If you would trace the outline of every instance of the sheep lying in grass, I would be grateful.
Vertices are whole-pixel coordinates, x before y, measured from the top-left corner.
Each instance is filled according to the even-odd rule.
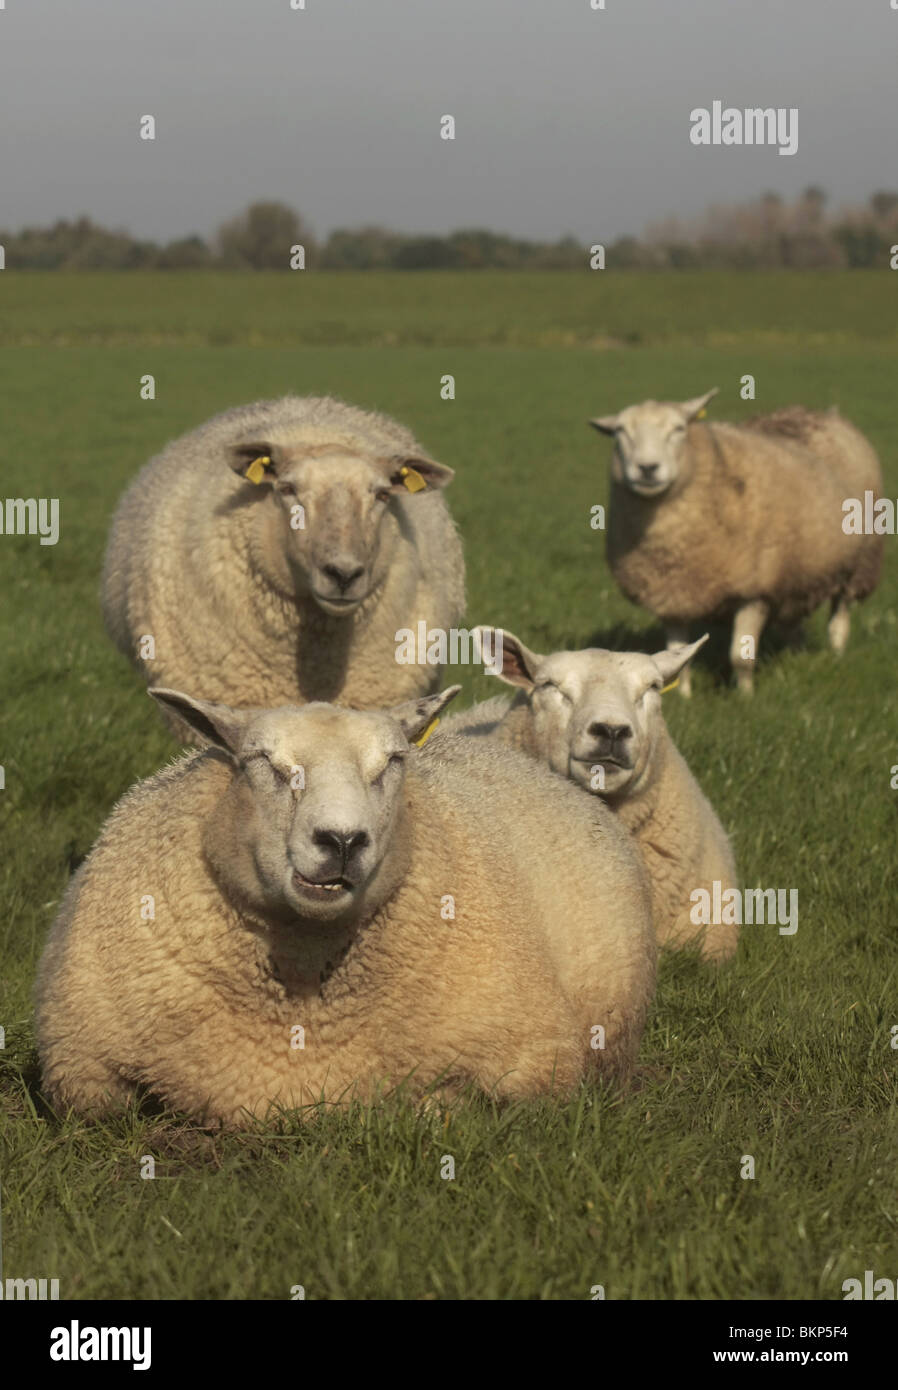
[[[464,569],[460,542],[440,491],[453,479],[452,470],[425,457],[413,436],[393,420],[326,398],[287,397],[230,410],[168,446],[142,470],[122,499],[112,525],[103,581],[103,611],[112,638],[150,683],[205,689],[214,700],[244,706],[329,700],[349,705],[385,705],[431,691],[440,682],[438,666],[397,664],[396,631],[420,621],[445,630],[457,624],[464,607]],[[183,736],[188,726],[169,715],[169,722]]]
[[[877,456],[868,441],[834,409],[820,414],[796,407],[738,425],[698,422],[715,391],[681,404],[649,401],[591,421],[595,428],[614,437],[607,547],[611,571],[625,594],[663,620],[671,646],[687,641],[690,622],[732,618],[731,660],[740,690],[750,694],[761,631],[769,618],[793,629],[824,600],[831,600],[829,639],[834,652],[842,652],[850,634],[850,604],[868,595],[878,582],[884,539],[875,535],[845,535],[842,502],[871,490],[878,496],[883,482]],[[691,693],[688,668],[680,685],[683,695]]]
[[[443,738],[438,752],[411,747],[458,688],[383,712],[358,712],[318,703],[269,711],[240,711],[160,689],[150,692],[211,743],[136,786],[119,803],[68,890],[39,970],[37,1030],[46,1091],[56,1106],[94,1115],[126,1101],[142,1085],[173,1107],[233,1126],[276,1107],[363,1098],[406,1078],[413,1097],[432,1087],[446,1096],[470,1082],[506,1098],[568,1092],[589,1071],[625,1075],[635,1053],[654,985],[655,953],[648,882],[637,852],[615,817],[521,755],[475,750],[467,738]]]
[[[632,833],[640,847],[651,880],[655,929],[659,943],[678,947],[696,939],[700,930],[692,923],[690,893],[719,881],[722,892],[736,885],[732,850],[719,820],[669,735],[661,709],[661,688],[681,675],[708,635],[689,646],[652,655],[594,649],[541,656],[531,652],[512,634],[501,630],[502,665],[495,673],[519,689],[515,698],[495,697],[446,722],[445,729],[484,739],[483,746],[499,742],[548,764],[555,772],[605,800]],[[719,963],[734,954],[739,927],[721,924],[706,926],[701,943],[702,957]],[[496,629],[478,628],[485,649],[498,652]]]

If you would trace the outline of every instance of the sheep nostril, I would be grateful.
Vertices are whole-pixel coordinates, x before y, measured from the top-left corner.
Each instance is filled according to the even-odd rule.
[[[640,463],[639,467],[641,475],[647,479],[652,479],[660,468],[660,463]]]
[[[344,568],[333,564],[323,565],[323,572],[336,583],[343,593],[359,578],[364,574],[364,567]]]
[[[367,831],[361,830],[347,832],[325,828],[319,828],[314,831],[312,838],[314,843],[320,847],[336,852],[340,856],[342,864],[346,865],[354,854],[367,846],[371,842]]]
[[[610,725],[605,723],[597,722],[590,725],[589,734],[596,739],[606,740],[610,744],[619,743],[631,736],[632,732],[630,725]]]

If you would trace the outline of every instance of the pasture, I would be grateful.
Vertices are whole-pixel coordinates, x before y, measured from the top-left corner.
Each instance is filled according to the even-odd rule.
[[[439,1121],[397,1101],[226,1139],[149,1108],[96,1127],[50,1114],[40,1097],[30,997],[36,963],[65,885],[120,793],[176,752],[141,684],[104,635],[97,592],[107,526],[118,495],[143,461],[168,440],[229,405],[286,392],[335,394],[397,416],[458,475],[447,496],[467,546],[469,621],[507,625],[537,652],[591,644],[652,650],[664,644],[659,627],[616,592],[589,509],[607,500],[608,446],[585,421],[649,396],[682,399],[719,385],[711,417],[735,419],[790,403],[840,406],[881,452],[888,496],[898,499],[898,277],[884,273],[662,274],[0,275],[0,370],[3,384],[2,495],[60,498],[60,543],[0,535],[0,1027],[0,1172],[5,1276],[59,1277],[62,1298],[289,1298],[296,1284],[312,1299],[586,1299],[597,1283],[614,1299],[841,1298],[842,1280],[898,1268],[898,928],[898,792],[889,785],[898,750],[898,537],[888,538],[882,586],[855,614],[848,652],[840,663],[827,651],[823,612],[808,625],[805,650],[792,653],[766,634],[752,703],[727,685],[725,631],[699,656],[692,703],[665,696],[671,731],[732,836],[743,886],[798,889],[799,931],[789,938],[772,926],[746,926],[735,962],[718,973],[689,954],[664,959],[633,1091],[501,1109],[475,1097]],[[461,670],[465,703],[495,692],[486,679]],[[739,379],[756,376],[757,401],[740,400]],[[143,375],[156,377],[156,400],[139,399]],[[456,400],[441,400],[440,378],[455,376]],[[156,1157],[156,1180],[140,1179],[142,1156]],[[455,1157],[456,1179],[441,1178],[442,1155]],[[755,1178],[740,1177],[743,1155],[755,1158]]]

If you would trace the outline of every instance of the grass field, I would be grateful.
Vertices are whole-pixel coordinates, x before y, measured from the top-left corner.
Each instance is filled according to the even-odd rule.
[[[840,1298],[844,1278],[898,1275],[898,1053],[890,1043],[898,1017],[898,794],[889,784],[898,756],[898,538],[890,538],[882,587],[856,615],[848,655],[838,664],[825,648],[823,614],[809,623],[806,650],[795,654],[765,640],[753,703],[741,701],[726,683],[722,632],[699,663],[692,704],[666,696],[670,728],[733,837],[744,885],[798,888],[800,925],[791,939],[768,927],[746,927],[735,963],[718,974],[689,955],[666,958],[641,1054],[638,1088],[626,1096],[584,1091],[575,1101],[498,1109],[481,1098],[457,1107],[445,1123],[417,1115],[398,1101],[274,1133],[222,1138],[144,1110],[96,1128],[50,1114],[39,1098],[30,986],[63,887],[120,793],[174,752],[153,705],[102,632],[97,595],[105,532],[117,496],[144,459],[170,438],[227,405],[288,391],[336,394],[399,416],[458,476],[448,496],[466,541],[470,621],[508,625],[536,650],[592,644],[654,648],[660,630],[615,591],[589,506],[606,500],[607,447],[585,420],[649,395],[685,399],[718,384],[715,417],[736,418],[792,402],[841,406],[881,450],[889,497],[898,498],[898,277],[891,274],[653,275],[38,276],[0,275],[0,369],[3,384],[2,495],[59,497],[62,535],[55,548],[28,537],[0,536],[0,758],[7,786],[0,794],[0,1147],[4,1276],[59,1278],[63,1298],[287,1298],[298,1283],[310,1298],[587,1298],[596,1283],[612,1298]],[[739,400],[742,374],[757,377],[757,401]],[[138,398],[143,374],[156,376],[156,401]],[[455,375],[457,399],[440,400],[440,377]],[[456,1158],[456,1180],[440,1179],[441,1154]],[[156,1181],[139,1178],[144,1154],[156,1156]],[[465,700],[488,690],[464,671]],[[740,1178],[741,1157],[755,1157],[755,1180]]]

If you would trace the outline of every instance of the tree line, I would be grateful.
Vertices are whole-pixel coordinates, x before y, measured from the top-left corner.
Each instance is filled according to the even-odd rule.
[[[26,227],[18,232],[0,232],[7,267],[20,269],[63,270],[217,269],[272,270],[289,268],[292,248],[302,246],[305,268],[333,270],[501,269],[578,270],[589,264],[590,248],[569,235],[554,241],[534,241],[481,229],[458,230],[442,236],[405,234],[377,226],[335,230],[319,242],[299,212],[281,202],[257,202],[221,226],[210,240],[196,235],[160,243],[96,225],[89,217],[58,221],[50,227]],[[670,218],[646,229],[642,237],[625,236],[605,245],[606,266],[613,269],[796,268],[863,268],[888,266],[892,246],[898,244],[898,192],[877,191],[863,205],[828,211],[825,191],[811,186],[791,203],[770,192],[748,203],[713,205],[693,221]]]

